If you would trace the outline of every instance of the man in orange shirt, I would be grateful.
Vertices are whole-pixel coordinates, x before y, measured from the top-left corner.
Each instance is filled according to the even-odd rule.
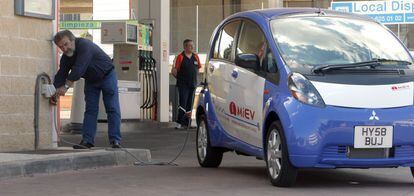
[[[175,57],[174,64],[172,70],[172,74],[177,80],[176,86],[178,87],[179,95],[179,108],[177,120],[178,125],[177,128],[185,127],[189,126],[189,120],[191,117],[191,113],[193,101],[194,91],[197,84],[197,79],[198,71],[201,67],[201,64],[198,55],[193,52],[194,47],[193,45],[193,41],[189,39],[185,39],[183,43],[184,51]]]

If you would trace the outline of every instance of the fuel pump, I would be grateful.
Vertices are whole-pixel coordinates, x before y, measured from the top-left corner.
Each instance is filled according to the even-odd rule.
[[[140,119],[142,118],[140,110],[142,96],[141,85],[139,79],[139,74],[140,66],[138,48],[138,36],[139,26],[137,21],[109,21],[107,22],[103,22],[101,26],[101,43],[108,44],[113,44],[113,62],[117,76],[118,82],[118,90],[120,105],[122,116],[122,120],[129,120]],[[98,120],[106,120],[106,112],[105,112],[102,99],[100,101],[100,110],[98,116]]]

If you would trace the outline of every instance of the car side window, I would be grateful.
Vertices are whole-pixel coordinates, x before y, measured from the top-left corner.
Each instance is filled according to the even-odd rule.
[[[261,68],[264,58],[265,60],[267,47],[268,47],[266,39],[259,27],[255,24],[252,22],[247,20],[243,22],[242,28],[240,32],[239,40],[237,45],[236,54],[252,54],[256,55],[259,59]]]
[[[221,31],[219,31],[218,34],[219,34],[215,41],[214,46],[213,54],[212,57],[216,59],[219,58],[219,46],[221,35]]]
[[[275,58],[274,58],[272,53],[270,49],[268,47],[266,50],[266,54],[262,62],[262,66],[264,70],[263,71],[270,73],[277,73],[277,67]]]
[[[260,76],[265,78],[273,83],[278,84],[279,82],[279,75],[277,67],[276,59],[274,57],[272,52],[269,47],[268,43],[265,36],[261,30],[258,25],[251,21],[245,20],[242,25],[239,35],[238,41],[236,49],[236,55],[243,54],[253,54],[257,56],[259,60],[259,65],[258,70],[253,70]]]
[[[280,80],[280,74],[278,71],[276,60],[273,55],[272,50],[271,52],[270,48],[267,48],[265,57],[262,62],[262,69],[263,70],[259,71],[259,75],[265,78],[269,81],[277,85],[279,84]]]
[[[224,27],[221,33],[219,46],[218,57],[218,58],[227,60],[232,61],[232,51],[236,34],[239,27],[240,21],[233,21],[235,22],[231,22],[224,26]]]
[[[260,58],[258,59],[263,59],[266,51],[267,45],[267,43],[263,34],[257,25],[250,21],[244,21],[242,27],[237,47],[236,54],[255,54]]]
[[[236,51],[236,55],[239,54],[253,54],[257,56],[259,60],[260,66],[260,71],[276,72],[275,67],[273,56],[269,48],[265,37],[263,33],[257,25],[251,21],[245,20],[242,26]]]

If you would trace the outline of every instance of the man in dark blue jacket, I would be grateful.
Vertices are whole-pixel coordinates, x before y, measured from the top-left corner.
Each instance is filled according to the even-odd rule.
[[[60,48],[63,53],[60,62],[60,68],[55,76],[54,82],[57,97],[64,96],[68,89],[72,86],[74,82],[80,79],[81,77],[85,79],[85,96],[86,106],[84,116],[82,135],[82,139],[79,145],[72,146],[77,149],[94,147],[94,139],[96,134],[97,122],[97,117],[99,109],[99,99],[101,91],[108,119],[108,131],[109,141],[113,148],[120,148],[120,143],[121,139],[120,128],[121,118],[119,102],[117,81],[116,74],[114,70],[114,66],[109,56],[95,44],[87,39],[77,38],[68,30],[64,30],[57,33],[54,37],[54,43]]]

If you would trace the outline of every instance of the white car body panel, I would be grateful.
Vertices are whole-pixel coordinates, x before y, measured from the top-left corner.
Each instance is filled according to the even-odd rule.
[[[311,81],[327,105],[344,107],[357,108],[389,108],[409,106],[413,105],[414,92],[413,88],[414,82],[409,82],[396,84],[378,85],[353,85],[321,82]]]

